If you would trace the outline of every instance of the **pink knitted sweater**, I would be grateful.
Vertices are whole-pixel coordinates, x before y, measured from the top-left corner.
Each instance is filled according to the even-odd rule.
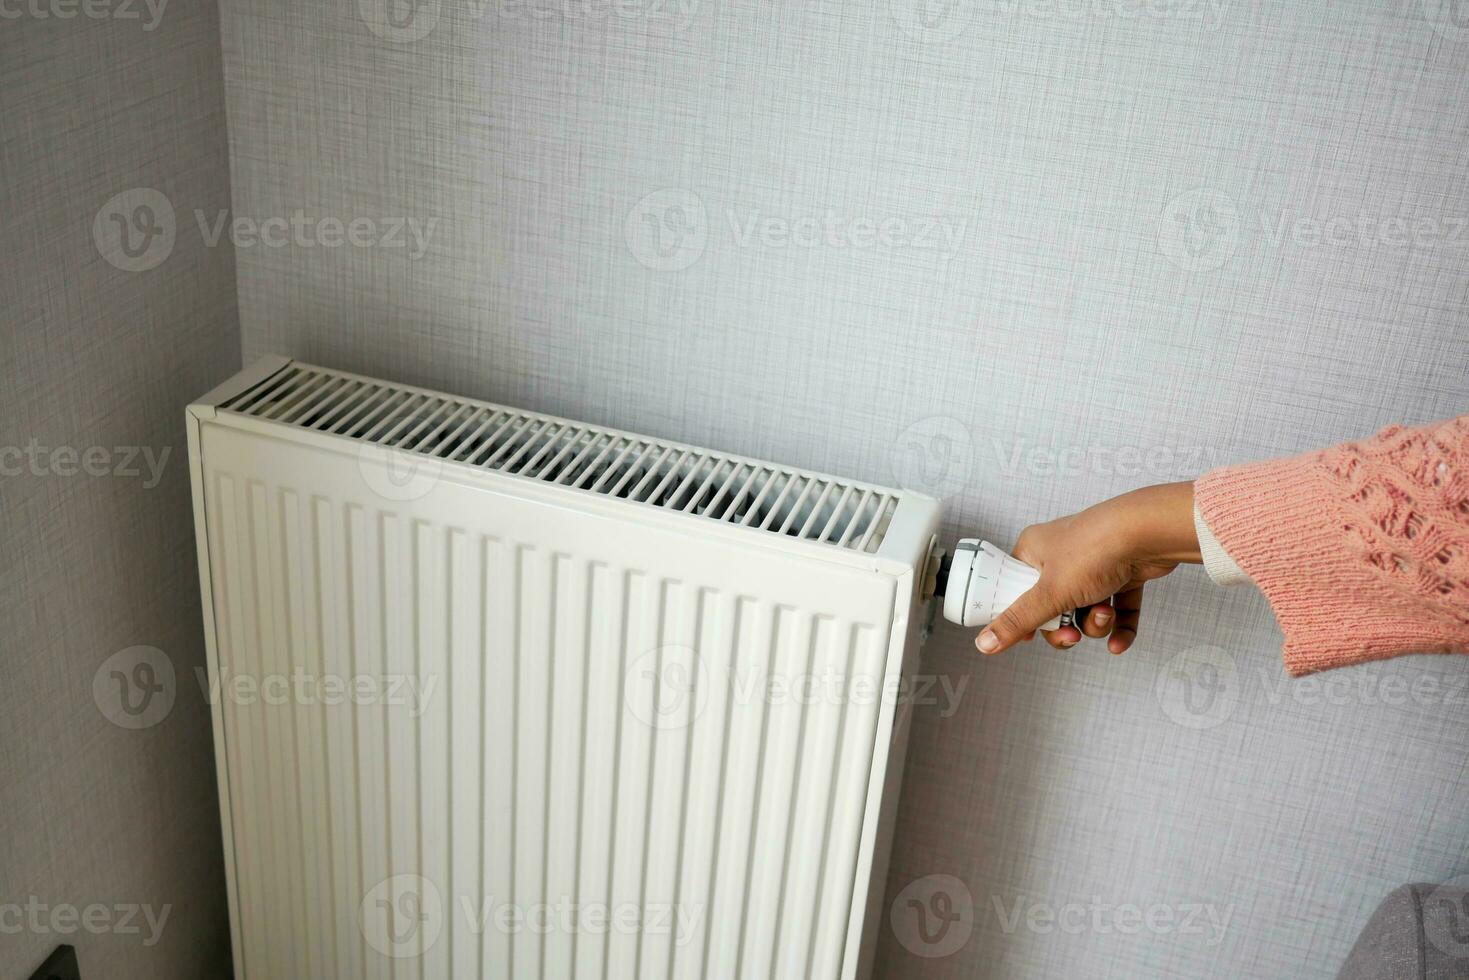
[[[1208,473],[1195,482],[1195,506],[1220,544],[1267,597],[1285,634],[1284,663],[1293,676],[1410,652],[1469,653],[1469,419],[1468,415],[1420,428],[1388,427],[1373,438],[1291,458],[1224,468]]]

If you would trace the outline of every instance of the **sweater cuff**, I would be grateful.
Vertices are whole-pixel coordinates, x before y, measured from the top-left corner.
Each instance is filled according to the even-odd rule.
[[[1204,567],[1210,578],[1218,585],[1228,587],[1249,584],[1251,579],[1225,549],[1210,529],[1196,504],[1193,510],[1193,519]]]
[[[1448,565],[1464,552],[1464,464],[1458,445],[1469,432],[1425,433],[1393,427],[1371,440],[1295,457],[1214,470],[1195,480],[1195,505],[1208,528],[1269,601],[1284,635],[1285,668],[1296,675],[1414,652],[1455,653],[1469,651],[1469,618],[1450,596],[1463,574],[1446,583]]]
[[[1270,603],[1285,638],[1282,652],[1287,670],[1295,676],[1352,662],[1357,632],[1349,622],[1364,603],[1343,601],[1343,596],[1356,595],[1357,562],[1347,556],[1332,493],[1318,469],[1320,452],[1301,456],[1214,469],[1195,481],[1195,506],[1211,530]]]
[[[1336,524],[1331,493],[1316,468],[1320,453],[1216,469],[1195,480],[1195,507],[1212,532],[1268,600],[1284,633],[1283,654],[1287,671],[1297,676],[1352,661],[1344,648],[1353,634],[1343,620],[1352,616],[1353,608],[1337,601],[1343,593],[1344,578],[1355,578],[1351,560],[1346,560],[1340,526]]]

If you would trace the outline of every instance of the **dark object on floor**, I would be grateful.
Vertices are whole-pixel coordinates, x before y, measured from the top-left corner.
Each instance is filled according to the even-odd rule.
[[[67,945],[58,947],[32,976],[30,980],[80,980],[80,973],[74,947]]]
[[[1461,877],[1442,885],[1420,883],[1401,886],[1387,895],[1367,923],[1348,956],[1338,976],[1338,980],[1469,980],[1469,878]]]

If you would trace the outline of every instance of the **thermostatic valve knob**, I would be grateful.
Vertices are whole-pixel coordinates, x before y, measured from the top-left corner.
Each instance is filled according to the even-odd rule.
[[[1039,580],[1040,573],[987,541],[972,539],[960,539],[956,546],[944,585],[944,617],[950,622],[967,627],[981,627],[990,623]],[[1053,630],[1073,623],[1073,614],[1067,613],[1040,626],[1042,630]]]

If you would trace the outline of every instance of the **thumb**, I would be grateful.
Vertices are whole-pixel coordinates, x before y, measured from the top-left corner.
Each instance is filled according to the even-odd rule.
[[[1006,609],[981,633],[977,643],[978,648],[987,655],[999,653],[1019,642],[1042,625],[1064,612],[1064,604],[1053,599],[1043,580],[1024,593]]]

